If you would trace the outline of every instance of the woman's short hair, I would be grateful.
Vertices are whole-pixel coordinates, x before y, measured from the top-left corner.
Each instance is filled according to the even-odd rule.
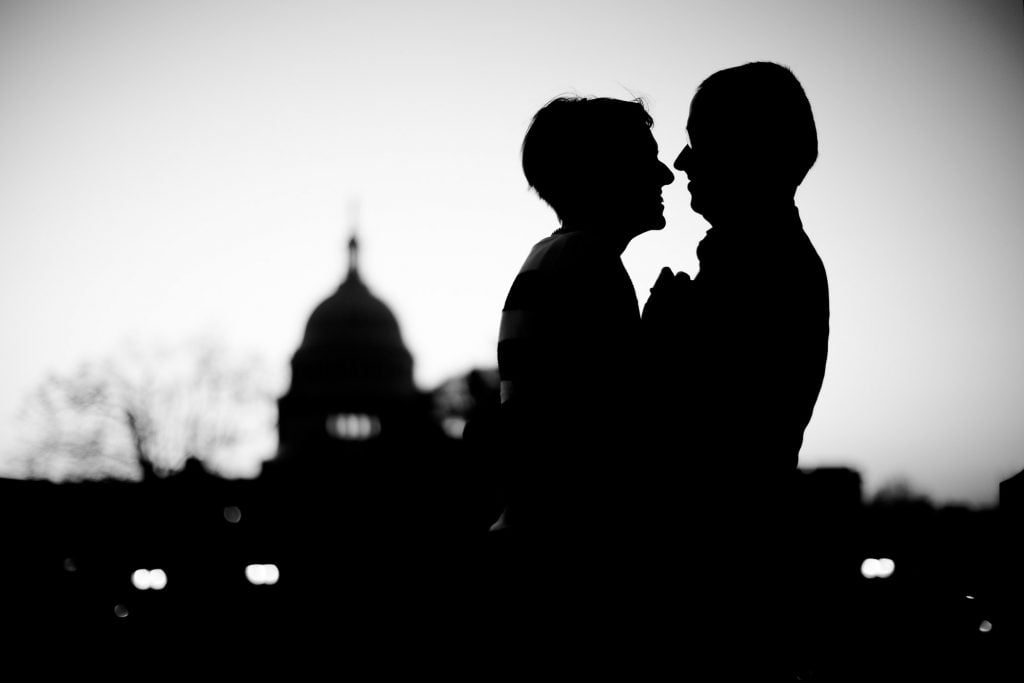
[[[564,220],[567,213],[572,214],[574,202],[581,198],[594,174],[599,173],[622,156],[620,145],[626,143],[622,131],[641,126],[649,129],[654,123],[641,99],[629,101],[610,98],[592,98],[563,95],[550,101],[535,114],[523,140],[521,151],[523,170],[529,185]]]

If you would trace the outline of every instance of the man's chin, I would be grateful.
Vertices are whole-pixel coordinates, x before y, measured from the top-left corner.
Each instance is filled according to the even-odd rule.
[[[690,204],[690,208],[696,213],[703,217],[707,218],[706,212],[706,208],[699,199],[695,198],[691,198]]]

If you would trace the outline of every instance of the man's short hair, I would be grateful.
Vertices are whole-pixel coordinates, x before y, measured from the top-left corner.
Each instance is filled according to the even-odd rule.
[[[698,111],[704,124],[712,126],[755,154],[769,154],[774,162],[783,164],[782,169],[794,187],[799,185],[818,157],[817,132],[810,103],[799,81],[789,68],[772,62],[753,62],[714,73],[699,86],[691,105],[691,118]]]
[[[615,145],[629,144],[634,138],[622,137],[622,131],[642,126],[648,129],[654,124],[641,99],[629,101],[615,99],[562,96],[550,101],[536,113],[524,138],[521,151],[523,169],[528,182],[541,198],[553,208],[562,221],[574,211],[574,202],[579,201],[594,175],[610,168],[622,157],[623,149]]]

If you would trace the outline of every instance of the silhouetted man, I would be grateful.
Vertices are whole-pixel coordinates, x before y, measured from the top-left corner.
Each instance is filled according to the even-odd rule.
[[[634,287],[619,257],[633,237],[665,226],[660,188],[674,180],[671,171],[659,160],[650,117],[640,102],[568,97],[553,100],[536,114],[522,144],[522,165],[529,184],[555,211],[562,226],[534,245],[510,289],[502,313],[498,350],[503,415],[510,443],[507,505],[498,526],[516,539],[520,559],[541,568],[535,577],[514,577],[531,581],[553,602],[598,586],[600,592],[585,598],[596,605],[620,588],[607,578],[636,558],[621,549],[636,525],[646,477],[636,452],[642,429],[641,319]]]
[[[773,643],[762,655],[776,657],[790,636],[781,626],[781,603],[774,597],[785,589],[772,567],[787,567],[793,524],[789,512],[799,452],[824,376],[829,328],[829,300],[825,268],[803,228],[795,202],[796,190],[817,158],[817,135],[811,107],[799,82],[786,67],[761,61],[719,71],[702,82],[692,101],[687,126],[689,140],[674,165],[687,174],[692,208],[712,225],[696,250],[701,267],[695,279],[663,271],[644,310],[645,325],[666,352],[662,407],[667,432],[683,429],[676,437],[691,465],[689,525],[705,555],[718,559],[710,590],[712,621],[730,609],[738,610],[722,633],[747,631],[742,644]]]

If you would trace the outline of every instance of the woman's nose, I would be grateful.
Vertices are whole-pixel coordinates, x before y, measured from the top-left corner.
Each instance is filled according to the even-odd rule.
[[[660,180],[662,185],[667,185],[673,183],[675,176],[665,163],[659,162],[659,166],[661,171],[662,171]]]
[[[676,159],[673,165],[678,170],[686,172],[692,156],[692,150],[690,146],[686,145]]]

